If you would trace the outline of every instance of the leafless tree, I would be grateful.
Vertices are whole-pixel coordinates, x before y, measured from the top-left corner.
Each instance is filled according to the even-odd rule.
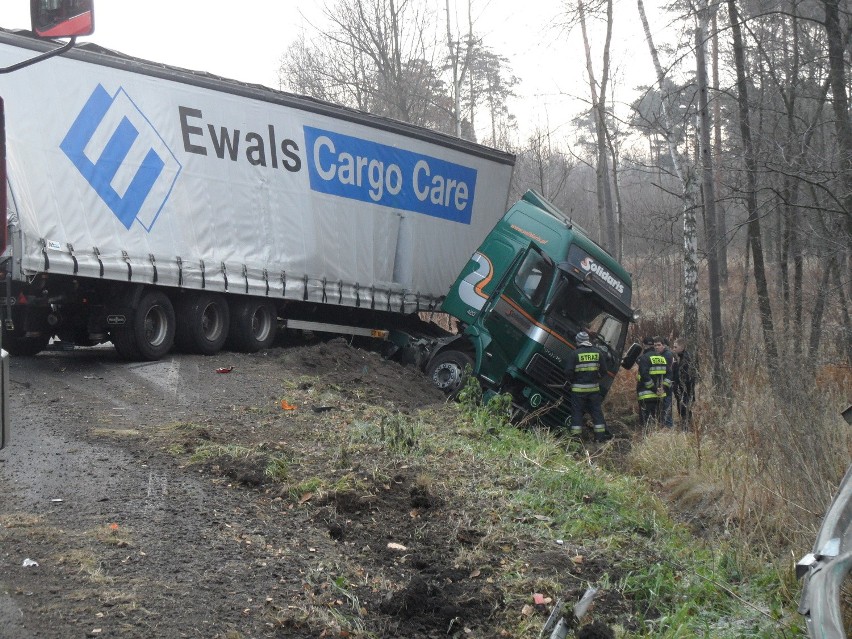
[[[325,17],[328,27],[311,45],[303,38],[292,44],[283,58],[279,74],[282,85],[293,90],[307,90],[308,94],[408,122],[426,125],[450,121],[452,110],[441,75],[440,64],[436,63],[437,49],[437,21],[435,15],[422,6],[406,0],[337,0],[336,4],[325,7]],[[301,66],[307,60],[310,64]]]
[[[701,0],[694,8],[695,18],[695,47],[697,72],[696,76],[699,107],[697,120],[704,206],[707,233],[706,246],[708,269],[708,277],[711,343],[713,358],[714,381],[718,387],[722,388],[725,380],[722,365],[724,358],[724,341],[722,329],[720,275],[718,248],[721,243],[717,229],[716,194],[716,186],[713,155],[711,151],[710,135],[711,121],[709,109],[709,85],[707,73],[706,48],[711,17],[716,14],[717,6],[705,0]],[[694,339],[695,333],[689,336]]]
[[[669,112],[667,103],[664,99],[661,103],[662,113],[661,118],[663,123],[662,132],[667,142],[672,164],[681,185],[681,195],[683,206],[683,268],[684,272],[683,307],[684,320],[683,325],[683,335],[695,343],[698,333],[698,281],[696,211],[699,199],[698,181],[693,167],[678,149],[673,117]],[[666,90],[666,75],[659,58],[659,54],[653,40],[645,9],[643,0],[637,0],[637,3],[647,42],[657,76],[657,86],[661,93]]]
[[[461,137],[461,120],[462,90],[471,62],[476,44],[477,44],[473,34],[473,20],[471,14],[471,4],[469,0],[467,4],[468,28],[466,36],[463,41],[462,37],[453,33],[453,23],[451,11],[450,0],[446,0],[445,10],[446,16],[447,65],[451,71],[452,79],[452,91],[453,105],[452,118],[456,136]]]
[[[744,196],[748,217],[748,236],[753,259],[754,274],[767,363],[770,373],[770,379],[775,385],[776,392],[780,397],[782,393],[778,385],[779,361],[769,291],[767,282],[756,191],[757,164],[751,133],[751,116],[746,75],[745,51],[739,15],[736,0],[727,0],[733,47],[737,84],[738,120],[740,131],[743,161],[745,168],[745,191]]]
[[[600,81],[596,80],[587,25],[587,8],[582,0],[578,0],[576,14],[582,33],[586,60],[586,66],[595,124],[597,156],[597,186],[599,221],[601,242],[608,251],[620,259],[620,242],[617,236],[618,225],[614,206],[611,182],[613,176],[610,169],[607,140],[608,136],[606,117],[607,87],[610,74],[610,52],[613,23],[613,7],[612,0],[604,0],[604,5],[606,20],[606,32]]]
[[[558,205],[567,196],[568,180],[570,174],[574,167],[574,163],[568,155],[561,150],[558,144],[554,142],[552,132],[546,130],[538,129],[529,137],[526,145],[518,155],[518,165],[516,169],[520,182],[527,188],[533,188],[537,190],[548,199]]]
[[[454,35],[452,4],[446,0],[443,12],[436,12],[426,0],[336,0],[335,5],[326,5],[324,27],[303,35],[290,45],[282,59],[279,75],[281,86],[293,91],[471,139],[477,138],[472,125],[477,109],[487,108],[492,124],[492,144],[508,147],[512,119],[506,104],[517,81],[510,73],[508,59],[493,53],[475,33],[470,0],[466,2],[467,23],[464,35]],[[443,30],[446,34],[443,45],[438,35]]]

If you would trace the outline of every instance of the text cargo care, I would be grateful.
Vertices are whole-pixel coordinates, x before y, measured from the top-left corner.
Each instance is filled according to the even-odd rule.
[[[411,211],[466,224],[470,224],[478,172],[474,169],[426,155],[330,131],[304,126],[306,153],[311,189],[315,191],[403,210]]]

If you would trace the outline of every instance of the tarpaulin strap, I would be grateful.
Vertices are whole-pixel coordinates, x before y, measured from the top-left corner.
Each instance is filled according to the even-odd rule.
[[[98,261],[99,263],[99,267],[100,277],[103,278],[104,276],[104,266],[102,261],[100,258],[100,252],[97,247],[93,247],[93,253]]]
[[[201,284],[201,288],[204,289],[206,288],[206,270],[204,260],[200,260],[200,267],[202,280]]]
[[[356,301],[356,308],[359,308],[361,303],[360,296],[360,286],[358,282],[356,282],[354,286]]]
[[[307,274],[304,275],[303,296],[303,301],[307,301],[308,299],[308,278]]]
[[[327,284],[327,280],[324,276],[322,282],[322,294],[321,299],[322,303],[326,303],[327,301],[327,292],[326,288]]]
[[[286,297],[286,288],[287,286],[286,271],[282,271],[281,275],[282,287],[282,297]]]
[[[245,293],[247,294],[249,291],[249,284],[247,272],[247,267],[244,263],[242,266],[242,272],[245,282]]]
[[[149,254],[149,258],[152,265],[153,271],[153,283],[157,284],[158,280],[158,274],[157,267],[155,262],[155,258],[153,254]]]
[[[342,304],[342,298],[343,284],[342,280],[338,282],[338,304]]]
[[[221,266],[224,282],[224,290],[227,291],[228,289],[228,280],[226,266],[224,262],[223,263],[222,261]]]
[[[126,264],[128,269],[128,281],[132,281],[132,267],[128,253],[126,251],[122,251],[122,257]]]
[[[370,289],[371,293],[371,304],[370,308],[375,310],[375,286],[371,285]]]
[[[392,291],[389,287],[387,290],[387,311],[391,311],[392,310],[391,303]]]
[[[404,290],[401,293],[401,297],[400,312],[405,312],[405,298],[406,294]]]
[[[78,261],[74,253],[73,245],[67,242],[67,248],[72,259],[74,264],[73,270],[73,274],[77,275],[78,271]]]
[[[266,296],[269,296],[270,289],[269,278],[267,269],[263,269],[263,277],[265,284],[265,292]]]
[[[46,272],[49,271],[49,258],[47,253],[46,242],[44,238],[41,238],[40,240],[42,251],[44,258],[44,265],[45,263],[44,269]]]
[[[415,300],[416,312],[420,312],[420,295],[419,291],[418,291],[415,296]]]
[[[181,287],[183,283],[182,259],[180,256],[176,256],[176,263],[178,267],[178,286]]]

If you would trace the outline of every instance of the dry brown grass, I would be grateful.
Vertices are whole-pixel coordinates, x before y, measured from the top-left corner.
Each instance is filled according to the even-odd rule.
[[[783,305],[775,272],[770,280],[776,343],[780,352],[781,370],[770,383],[763,335],[751,273],[731,259],[729,284],[722,290],[725,388],[713,387],[711,349],[706,314],[702,318],[697,342],[691,350],[698,355],[701,371],[693,432],[689,438],[670,433],[652,433],[637,439],[629,459],[632,469],[668,487],[670,494],[689,503],[705,492],[716,496],[713,510],[749,550],[763,550],[775,556],[802,554],[811,547],[821,520],[852,458],[852,430],[839,415],[852,401],[852,368],[843,360],[846,354],[841,306],[837,295],[828,299],[820,327],[822,338],[818,352],[808,352],[811,318],[821,272],[818,263],[806,263],[802,328],[794,330],[791,308]],[[640,324],[634,327],[633,336],[677,333],[681,313],[679,292],[672,297],[660,293],[678,289],[668,281],[670,268],[680,274],[680,261],[661,256],[637,262],[639,284],[652,284],[653,296]],[[700,287],[700,312],[707,313],[708,284],[703,278]],[[613,406],[626,406],[627,394],[623,400],[612,398]]]
[[[747,550],[775,557],[805,552],[812,544],[823,515],[852,456],[852,433],[839,414],[846,400],[844,392],[832,388],[810,389],[810,393],[800,394],[788,384],[790,395],[800,398],[792,403],[777,400],[768,388],[768,381],[754,376],[738,379],[727,401],[697,407],[695,429],[690,434],[657,431],[636,442],[628,460],[632,470],[666,486],[671,497],[687,511],[701,506],[717,527],[735,535]]]

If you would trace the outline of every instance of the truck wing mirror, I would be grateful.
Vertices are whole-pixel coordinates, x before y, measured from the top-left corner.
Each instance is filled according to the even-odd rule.
[[[628,350],[621,362],[621,366],[627,370],[631,369],[641,354],[642,348],[639,343],[634,343]]]
[[[94,32],[94,15],[93,0],[31,0],[31,20],[32,30],[37,36],[47,38],[65,38],[90,35]]]

